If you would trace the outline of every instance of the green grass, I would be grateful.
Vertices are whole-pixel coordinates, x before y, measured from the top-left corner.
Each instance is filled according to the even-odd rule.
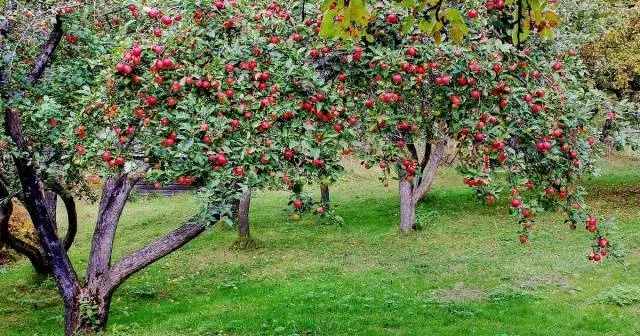
[[[282,214],[287,195],[279,192],[261,192],[252,203],[252,231],[262,247],[248,252],[229,249],[236,233],[225,226],[213,228],[177,252],[132,277],[114,295],[108,335],[638,335],[640,331],[640,206],[640,159],[619,156],[602,162],[603,174],[588,181],[590,203],[597,213],[615,216],[617,227],[611,232],[611,240],[624,246],[626,257],[620,262],[607,259],[599,266],[585,260],[589,239],[584,230],[569,231],[560,213],[541,215],[530,243],[522,246],[517,240],[517,227],[508,214],[505,198],[495,206],[485,206],[476,201],[453,170],[443,170],[429,199],[418,210],[425,229],[405,237],[397,232],[398,205],[397,186],[383,187],[371,171],[352,170],[344,182],[332,187],[332,197],[346,223],[343,227],[323,225],[312,215],[294,223]],[[60,335],[62,308],[53,282],[36,283],[29,265],[24,260],[0,272],[0,335]],[[173,198],[140,200],[127,206],[116,241],[116,259],[173,228],[192,213],[196,205],[187,194]],[[96,207],[81,206],[80,211],[81,230],[70,255],[82,275],[86,264]]]

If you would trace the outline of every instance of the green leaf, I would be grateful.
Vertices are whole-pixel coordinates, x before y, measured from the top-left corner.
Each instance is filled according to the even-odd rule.
[[[545,27],[540,33],[541,36],[545,39],[551,39],[554,37],[554,33],[552,29],[549,27]]]
[[[414,22],[415,22],[415,18],[413,15],[409,15],[405,20],[402,26],[401,31],[404,34],[406,34],[410,32],[413,28]]]
[[[463,17],[457,9],[453,8],[447,8],[444,13],[445,17],[451,24],[451,38],[454,43],[460,43],[465,35],[468,34],[469,29],[465,22]]]
[[[402,2],[400,4],[401,7],[410,9],[415,7],[416,5],[415,0],[402,0]]]
[[[418,26],[423,33],[431,35],[434,24],[434,23],[428,21],[424,19],[420,19]]]
[[[327,11],[324,15],[320,27],[320,36],[330,38],[336,36],[338,27],[335,24],[335,17],[338,10],[335,9]]]

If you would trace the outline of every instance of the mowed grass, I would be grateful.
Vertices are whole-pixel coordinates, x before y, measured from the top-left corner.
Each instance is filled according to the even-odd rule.
[[[616,227],[611,230],[611,240],[623,247],[627,255],[620,261],[608,259],[598,266],[585,259],[590,241],[584,230],[569,231],[561,213],[541,215],[529,244],[518,243],[518,227],[509,216],[506,195],[493,207],[480,204],[452,169],[444,169],[427,201],[421,204],[418,212],[425,229],[406,236],[398,233],[398,205],[397,184],[386,188],[377,179],[376,172],[353,168],[344,181],[331,188],[332,199],[345,222],[345,226],[325,225],[312,215],[293,223],[281,211],[287,205],[285,192],[260,192],[252,202],[252,233],[262,243],[258,250],[240,251],[229,249],[236,233],[227,227],[214,227],[180,250],[132,277],[114,295],[108,335],[640,335],[640,158],[611,157],[602,161],[603,175],[587,180],[590,204],[598,214],[615,217]],[[52,281],[36,282],[29,264],[25,260],[0,272],[0,335],[60,335],[62,328],[62,305]],[[188,194],[176,197],[143,199],[127,205],[116,240],[115,260],[172,229],[193,213],[196,204]],[[70,254],[80,274],[84,274],[96,208],[84,205],[80,207],[80,233]]]

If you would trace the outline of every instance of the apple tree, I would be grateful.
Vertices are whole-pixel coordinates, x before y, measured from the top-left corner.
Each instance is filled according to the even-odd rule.
[[[129,277],[195,238],[219,218],[212,213],[230,214],[235,200],[241,200],[239,211],[246,215],[250,191],[264,187],[297,184],[301,181],[332,172],[337,152],[318,149],[323,138],[339,138],[343,130],[332,125],[345,117],[335,111],[320,109],[322,102],[334,98],[323,90],[324,83],[313,64],[306,61],[305,37],[314,28],[296,24],[285,8],[274,3],[239,4],[232,1],[199,6],[140,7],[134,4],[108,9],[84,6],[77,8],[53,8],[52,25],[43,45],[32,49],[36,61],[18,92],[5,106],[5,131],[11,159],[43,250],[65,305],[65,333],[69,335],[79,329],[88,332],[105,329],[113,292]],[[133,186],[141,180],[158,186],[170,182],[197,186],[203,201],[202,207],[182,226],[116,262],[111,260],[115,234],[121,215]],[[104,179],[85,279],[79,278],[56,232],[56,219],[48,210],[45,198],[48,165],[55,166],[57,176],[75,190],[82,185],[85,171],[95,173]],[[98,70],[74,92],[67,91],[72,87],[60,82],[59,88],[76,97],[47,105],[45,91],[36,91],[37,85],[53,79],[56,66],[71,61],[61,62],[65,51],[59,46],[65,32],[73,32],[83,42],[80,30],[98,39],[100,43],[82,48],[98,48],[93,58]],[[310,114],[333,113],[333,123],[315,123]],[[42,155],[52,145],[57,153],[43,162]],[[304,102],[317,100],[316,111],[303,109]],[[302,200],[292,200],[293,207],[304,209]],[[46,128],[27,127],[32,120]],[[98,182],[95,176],[89,182]]]
[[[368,18],[364,26],[353,17],[353,8],[358,2],[327,1],[320,33],[328,38],[325,43],[329,52],[318,56],[333,60],[336,76],[360,103],[358,107],[367,126],[367,143],[361,150],[365,166],[379,165],[389,176],[393,171],[399,180],[401,204],[401,230],[407,232],[415,226],[415,207],[429,189],[447,151],[455,153],[459,170],[464,177],[464,182],[475,189],[478,196],[490,203],[494,202],[503,186],[511,190],[510,210],[522,226],[520,241],[525,243],[537,212],[561,207],[566,210],[570,227],[583,226],[594,236],[592,259],[597,261],[607,253],[608,243],[594,218],[585,208],[580,179],[593,168],[595,136],[581,102],[585,94],[582,83],[585,70],[574,52],[554,49],[552,28],[561,21],[550,5],[524,1],[488,1],[481,7],[478,1],[461,2],[435,1],[427,8],[425,3],[401,2],[362,4],[358,12]],[[418,150],[420,146],[424,147],[422,156]],[[336,43],[336,36],[345,40]]]

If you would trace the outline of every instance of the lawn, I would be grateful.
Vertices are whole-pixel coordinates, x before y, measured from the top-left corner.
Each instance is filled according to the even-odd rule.
[[[252,233],[262,244],[258,250],[240,251],[229,249],[236,233],[227,227],[214,227],[185,247],[131,278],[115,293],[108,335],[640,335],[640,159],[626,156],[602,160],[602,174],[587,181],[590,205],[600,214],[616,217],[610,240],[622,246],[626,256],[619,260],[608,259],[599,265],[586,261],[589,238],[584,230],[569,231],[561,213],[540,216],[530,242],[522,246],[518,241],[517,226],[509,216],[505,197],[492,207],[480,204],[451,168],[442,170],[434,190],[417,210],[424,229],[404,237],[397,231],[398,205],[397,185],[385,188],[372,172],[354,168],[343,181],[331,189],[338,213],[346,220],[344,226],[324,225],[312,215],[295,222],[282,214],[287,194],[279,192],[260,192],[252,202]],[[29,264],[24,260],[0,271],[0,335],[60,335],[62,328],[62,305],[52,281],[36,282]],[[195,204],[188,194],[169,198],[138,199],[126,208],[116,241],[115,259],[177,226],[194,211]],[[96,208],[82,205],[79,211],[81,225],[76,245],[70,255],[78,268],[84,272]]]

